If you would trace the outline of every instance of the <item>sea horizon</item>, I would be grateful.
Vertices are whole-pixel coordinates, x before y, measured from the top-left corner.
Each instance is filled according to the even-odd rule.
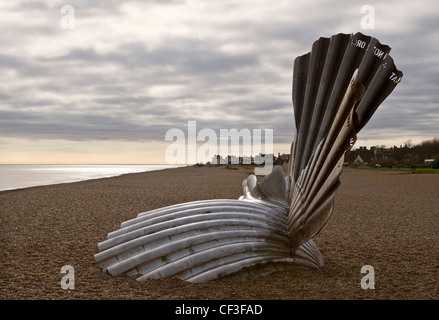
[[[20,189],[24,188],[82,181],[103,178],[119,176],[124,174],[154,171],[182,167],[187,165],[153,164],[0,164],[0,191],[4,191]]]

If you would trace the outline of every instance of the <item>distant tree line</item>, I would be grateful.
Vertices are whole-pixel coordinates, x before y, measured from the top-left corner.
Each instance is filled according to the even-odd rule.
[[[410,164],[425,164],[425,159],[436,160],[433,162],[433,166],[437,166],[439,169],[439,138],[434,138],[432,139],[426,140],[417,145],[413,145],[409,139],[405,144],[404,147],[399,149],[395,150],[395,155],[399,161],[405,159],[403,158],[408,158]]]
[[[377,164],[387,166],[421,166],[439,168],[439,138],[435,138],[426,140],[415,146],[410,139],[399,147],[395,146],[388,148],[385,146],[375,146],[368,149],[365,147],[361,147],[352,150],[346,155],[345,164],[367,164],[372,165]]]

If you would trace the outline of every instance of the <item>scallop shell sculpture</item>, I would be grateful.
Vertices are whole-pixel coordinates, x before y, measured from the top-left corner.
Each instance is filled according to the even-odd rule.
[[[319,268],[325,265],[322,256],[312,238],[317,235],[332,214],[335,194],[340,184],[339,178],[345,154],[355,143],[357,134],[365,125],[378,107],[392,91],[401,79],[402,73],[396,69],[393,59],[389,55],[390,47],[369,36],[359,34],[338,34],[328,38],[321,38],[314,43],[310,52],[294,60],[292,97],[294,112],[295,130],[287,176],[279,166],[258,183],[255,176],[251,175],[242,183],[244,195],[237,199],[207,200],[178,204],[142,213],[133,219],[122,223],[120,229],[108,234],[107,240],[98,244],[98,252],[94,257],[99,267],[113,275],[127,274],[141,280],[169,277],[175,277],[192,282],[203,282],[226,276],[233,277],[262,276],[300,266]]]

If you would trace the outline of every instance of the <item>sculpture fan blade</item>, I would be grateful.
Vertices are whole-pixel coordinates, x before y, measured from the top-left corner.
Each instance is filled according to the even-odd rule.
[[[291,204],[288,219],[288,233],[295,247],[315,236],[325,224],[332,212],[333,199],[339,183],[339,177],[341,173],[344,155],[355,143],[357,133],[361,130],[373,114],[381,102],[390,94],[402,77],[402,73],[396,69],[392,59],[388,54],[390,50],[388,46],[382,45],[375,39],[359,33],[352,36],[341,34],[329,38],[321,38],[314,43],[312,51],[306,55],[296,58],[294,68],[293,100],[296,126],[296,135],[291,149],[292,159],[290,163],[289,172],[293,186],[290,191],[289,198]]]
[[[95,259],[101,268],[113,275],[128,274],[143,280],[152,278],[175,277],[193,282],[202,282],[225,276],[245,277],[266,275],[276,271],[302,266],[318,268],[325,264],[319,250],[312,239],[323,227],[332,213],[334,197],[340,183],[339,179],[345,154],[355,143],[357,133],[363,128],[378,107],[393,90],[402,77],[389,54],[390,48],[373,38],[359,33],[354,35],[340,34],[327,38],[321,38],[313,44],[311,52],[295,59],[293,74],[293,96],[295,131],[287,177],[282,168],[277,167],[259,183],[253,174],[242,183],[244,195],[236,200],[206,200],[179,204],[139,214],[136,218],[122,223],[120,229],[108,234],[108,239],[98,244],[99,253],[95,254]]]
[[[187,203],[163,208],[140,214],[134,219],[124,222],[118,230],[109,234],[107,240],[99,244],[100,253],[94,255],[98,265],[113,275],[124,273],[135,276],[140,280],[172,276],[193,282],[201,282],[227,275],[258,265],[259,272],[265,274],[288,267],[293,262],[290,241],[285,235],[285,214],[258,203],[239,200],[208,200]]]

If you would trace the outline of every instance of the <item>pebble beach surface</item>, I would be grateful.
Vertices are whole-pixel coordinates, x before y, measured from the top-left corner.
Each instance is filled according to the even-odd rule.
[[[0,192],[0,300],[45,299],[72,299],[101,300],[105,299],[156,300],[194,299],[201,300],[259,299],[268,300],[364,300],[408,300],[437,300],[439,296],[439,174],[416,174],[344,168],[341,178],[341,186],[336,195],[333,215],[323,229],[314,239],[325,260],[325,267],[320,270],[300,269],[277,273],[263,278],[243,280],[220,279],[207,283],[193,284],[173,278],[139,282],[125,275],[114,277],[104,272],[96,265],[93,255],[97,253],[97,244],[105,239],[108,233],[118,229],[122,222],[136,217],[139,213],[173,204],[197,200],[219,198],[236,199],[242,194],[241,183],[252,172],[251,168],[228,169],[224,167],[180,168],[125,175],[117,177]],[[73,266],[75,274],[75,289],[61,288],[61,268],[66,265]],[[361,270],[364,265],[373,267],[375,275],[375,289],[363,289],[360,282],[365,275]]]

